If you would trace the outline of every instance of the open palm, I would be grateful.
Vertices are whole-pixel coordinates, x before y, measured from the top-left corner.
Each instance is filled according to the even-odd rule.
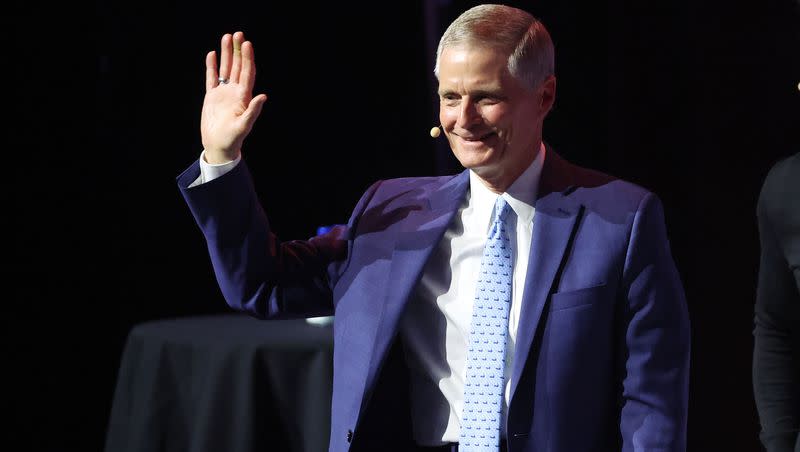
[[[256,70],[252,43],[245,41],[242,31],[232,34],[224,34],[221,40],[221,54],[218,68],[216,51],[209,52],[206,57],[206,92],[203,104],[201,119],[201,137],[206,159],[209,163],[222,163],[233,160],[239,156],[244,139],[249,133],[267,98],[263,93],[253,98],[252,94]]]

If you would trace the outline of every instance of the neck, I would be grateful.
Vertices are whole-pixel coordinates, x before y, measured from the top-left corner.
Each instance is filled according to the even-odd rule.
[[[491,191],[498,194],[505,193],[508,189],[531,164],[539,153],[542,145],[540,140],[537,140],[536,144],[531,152],[526,153],[522,157],[503,168],[493,170],[488,168],[474,168],[473,170],[483,184]]]

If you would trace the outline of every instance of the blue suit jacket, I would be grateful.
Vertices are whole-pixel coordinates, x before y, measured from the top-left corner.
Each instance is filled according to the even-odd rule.
[[[535,207],[531,253],[519,323],[505,436],[511,451],[685,451],[690,333],[684,293],[669,248],[661,204],[655,195],[635,185],[570,164],[548,148]],[[407,450],[411,437],[402,359],[397,339],[398,321],[427,260],[463,200],[469,184],[467,171],[455,176],[385,180],[372,185],[357,204],[347,225],[306,241],[280,242],[274,235],[257,198],[244,161],[223,177],[193,188],[185,188],[200,175],[197,162],[178,177],[179,186],[206,239],[219,285],[229,305],[264,319],[335,314],[334,378],[330,451],[381,450]]]

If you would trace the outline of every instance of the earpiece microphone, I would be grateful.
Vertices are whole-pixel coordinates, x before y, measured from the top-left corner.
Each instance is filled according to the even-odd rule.
[[[432,138],[436,138],[441,134],[441,130],[438,126],[434,126],[430,131],[430,135]]]

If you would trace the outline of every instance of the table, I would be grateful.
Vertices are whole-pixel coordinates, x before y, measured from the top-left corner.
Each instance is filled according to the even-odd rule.
[[[226,314],[151,321],[134,326],[130,332],[123,352],[115,389],[106,439],[106,452],[225,452],[280,451],[315,452],[326,450],[329,439],[333,341],[332,326],[310,324],[304,320],[261,321],[242,314]]]

